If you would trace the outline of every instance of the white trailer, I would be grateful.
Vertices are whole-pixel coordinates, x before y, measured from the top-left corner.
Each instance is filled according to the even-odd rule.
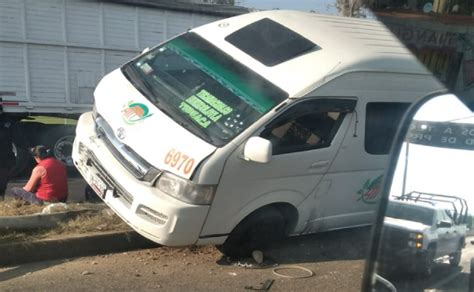
[[[175,4],[158,0],[141,1],[59,0],[0,0],[0,114],[9,116],[13,121],[19,121],[27,116],[40,115],[77,118],[80,114],[92,108],[93,91],[100,79],[106,74],[132,58],[145,48],[154,45],[192,28],[221,18],[246,12],[243,8],[218,5]],[[19,127],[24,139],[15,142],[18,155],[16,173],[27,165],[22,150],[39,143],[54,147],[56,156],[68,160],[74,127],[53,128],[32,123],[26,123]]]

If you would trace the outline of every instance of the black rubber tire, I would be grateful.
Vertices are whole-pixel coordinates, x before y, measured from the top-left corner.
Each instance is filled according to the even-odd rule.
[[[450,254],[449,258],[449,262],[452,267],[456,267],[459,266],[461,259],[462,253],[462,249],[463,243],[461,242],[460,241],[458,249],[455,253],[451,254]]]
[[[98,203],[102,202],[102,200],[96,192],[88,185],[87,184],[84,191],[85,201],[93,203]]]
[[[35,145],[44,145],[48,147],[52,151],[55,158],[63,162],[67,166],[68,177],[75,177],[79,176],[78,172],[72,161],[72,147],[75,136],[75,125],[43,125],[41,129],[42,133]]]
[[[427,253],[423,256],[421,264],[419,267],[419,273],[422,277],[427,278],[431,276],[432,275],[432,271],[434,264],[434,256],[436,252],[434,247],[429,247]]]
[[[32,168],[33,162],[32,156],[30,155],[29,150],[25,148],[14,142],[12,145],[13,152],[15,153],[15,163],[13,167],[11,168],[9,177],[12,178],[22,176],[27,176]]]
[[[285,220],[281,212],[276,208],[272,206],[266,206],[256,211],[248,216],[237,225],[223,244],[216,247],[225,255],[235,259],[249,257],[253,251],[257,249],[261,250],[270,244],[278,241],[285,237]]]

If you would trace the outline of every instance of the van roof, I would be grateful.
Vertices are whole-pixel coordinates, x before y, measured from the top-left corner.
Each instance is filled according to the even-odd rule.
[[[250,13],[218,21],[192,30],[200,35],[221,49],[227,52],[238,61],[251,68],[262,76],[288,92],[290,97],[297,97],[302,96],[322,84],[339,75],[349,72],[358,71],[389,72],[431,75],[425,68],[395,36],[382,24],[376,21],[323,15],[313,13],[297,11],[276,10]],[[225,39],[230,35],[255,22],[266,18],[270,19],[297,33],[316,45],[317,49],[308,51],[272,66],[266,66]]]

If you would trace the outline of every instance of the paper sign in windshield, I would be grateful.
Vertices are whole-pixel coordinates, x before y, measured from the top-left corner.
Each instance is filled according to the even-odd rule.
[[[233,109],[204,89],[182,101],[179,107],[183,112],[190,116],[193,121],[194,121],[203,128],[208,128],[211,124],[216,122],[224,116],[230,114],[233,110]]]
[[[437,147],[470,150],[474,150],[474,124],[461,123],[445,122],[419,121],[413,121],[406,140],[410,143]]]

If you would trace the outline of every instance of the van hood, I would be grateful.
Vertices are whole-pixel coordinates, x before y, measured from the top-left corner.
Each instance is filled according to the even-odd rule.
[[[130,83],[119,68],[104,77],[98,85],[94,93],[96,110],[102,116],[112,129],[116,138],[131,149],[150,164],[159,169],[168,171],[185,178],[190,178],[199,164],[216,150],[216,147],[208,143],[182,127],[172,119],[157,108]]]
[[[401,230],[405,230],[415,232],[420,232],[420,233],[429,228],[430,228],[430,226],[417,222],[408,220],[400,219],[389,217],[385,217],[384,222],[384,226],[386,226],[399,229]]]

